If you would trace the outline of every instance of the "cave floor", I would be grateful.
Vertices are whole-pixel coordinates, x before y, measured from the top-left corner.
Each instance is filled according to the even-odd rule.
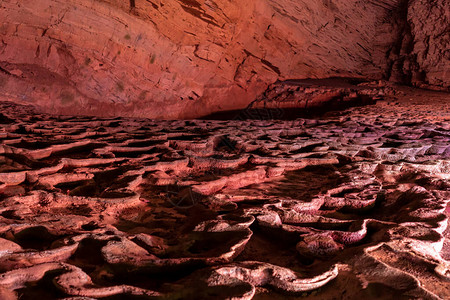
[[[450,211],[450,99],[448,94],[399,88],[397,95],[373,105],[332,112],[315,119],[226,121],[187,120],[179,121],[155,121],[142,119],[57,116],[36,113],[29,107],[4,102],[0,104],[0,299],[139,299],[158,298],[181,299],[358,299],[450,299],[450,232],[447,228]]]

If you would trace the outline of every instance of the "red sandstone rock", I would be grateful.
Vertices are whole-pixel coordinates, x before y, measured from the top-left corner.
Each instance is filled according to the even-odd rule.
[[[186,118],[203,116],[219,111],[243,108],[263,93],[268,85],[278,80],[314,78],[345,77],[376,79],[387,79],[433,85],[444,89],[449,87],[448,32],[448,0],[443,0],[436,4],[429,1],[412,1],[406,6],[398,0],[360,2],[348,1],[248,1],[244,4],[231,1],[141,1],[133,2],[112,0],[104,1],[73,0],[64,2],[52,0],[3,0],[0,6],[0,98],[33,104],[47,112],[66,114],[163,118]]]
[[[450,150],[449,100],[447,94],[415,90],[413,99],[409,90],[401,89],[405,96],[395,99],[389,96],[375,105],[353,108],[316,119],[279,120],[183,121],[155,121],[147,119],[105,119],[94,117],[60,117],[36,113],[24,106],[0,103],[5,122],[0,126],[0,299],[10,299],[47,296],[49,292],[68,299],[125,298],[250,299],[260,297],[275,299],[294,299],[301,296],[317,299],[340,298],[344,292],[351,298],[360,299],[374,297],[417,297],[427,299],[446,299],[449,295],[449,237],[448,228],[450,192],[448,155]]]

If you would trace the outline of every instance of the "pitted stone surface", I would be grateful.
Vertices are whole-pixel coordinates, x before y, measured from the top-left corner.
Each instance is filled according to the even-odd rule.
[[[374,106],[354,108],[317,119],[216,121],[197,120],[181,121],[157,121],[139,119],[56,116],[35,113],[28,107],[1,102],[2,120],[0,138],[0,299],[33,299],[41,298],[92,299],[116,297],[134,298],[213,299],[223,298],[246,299],[286,299],[302,296],[313,299],[350,298],[416,297],[432,299],[449,298],[450,258],[448,224],[450,193],[450,115],[444,110],[429,111],[425,106],[407,110],[400,104],[381,102]]]

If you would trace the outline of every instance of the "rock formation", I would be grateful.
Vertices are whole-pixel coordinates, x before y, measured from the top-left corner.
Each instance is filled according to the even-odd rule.
[[[316,1],[268,0],[231,1],[217,0],[133,0],[129,1],[107,0],[3,0],[0,5],[0,98],[34,105],[42,111],[64,114],[83,114],[103,116],[126,116],[160,118],[186,118],[203,116],[214,112],[243,108],[262,94],[271,83],[292,79],[346,77],[365,79],[384,79],[434,88],[448,89],[450,85],[449,34],[449,0],[383,0],[363,1],[329,0]]]
[[[51,299],[276,299],[450,299],[450,0],[129,0],[0,0],[0,300]]]
[[[450,274],[450,183],[450,97],[444,93],[416,91],[412,94],[407,91],[396,91],[401,97],[328,115],[319,119],[297,119],[292,121],[248,120],[215,121],[199,120],[158,121],[145,119],[54,116],[34,112],[31,107],[0,102],[0,299],[253,299],[297,299],[301,296],[311,299],[389,299],[393,298],[448,299]]]

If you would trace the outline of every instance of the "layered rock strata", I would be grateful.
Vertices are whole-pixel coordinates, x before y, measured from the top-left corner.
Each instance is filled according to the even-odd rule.
[[[374,1],[302,1],[282,0],[272,1],[250,0],[244,5],[238,1],[207,0],[143,1],[40,0],[34,1],[3,0],[0,5],[0,97],[22,103],[33,104],[42,111],[68,115],[128,116],[172,119],[197,117],[220,111],[244,108],[263,93],[270,83],[292,79],[344,77],[371,79],[384,79],[446,89],[449,87],[449,23],[448,0],[432,1],[406,1],[402,0]]]

